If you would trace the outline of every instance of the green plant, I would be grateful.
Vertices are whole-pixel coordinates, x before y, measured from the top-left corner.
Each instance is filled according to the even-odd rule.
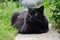
[[[18,31],[18,30],[14,28],[11,26],[11,16],[13,14],[13,12],[16,12],[16,11],[21,12],[24,8],[23,7],[19,7],[18,9],[16,2],[8,2],[8,4],[6,5],[6,3],[5,2],[2,2],[0,3],[0,40],[14,40],[14,38]],[[7,6],[8,5],[8,6]]]
[[[54,14],[52,14],[52,18],[54,21],[54,25],[52,25],[56,28],[54,29],[60,29],[60,4],[59,6],[60,2],[59,0],[54,0],[50,2],[49,7],[50,11]]]

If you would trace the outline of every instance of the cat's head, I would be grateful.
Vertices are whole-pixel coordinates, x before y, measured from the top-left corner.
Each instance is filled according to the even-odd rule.
[[[39,19],[44,13],[44,6],[42,6],[38,8],[28,8],[28,14],[29,12],[28,17],[29,21],[34,22],[38,20],[36,19]]]
[[[33,15],[37,13],[42,14],[43,14],[44,10],[44,6],[42,6],[38,8],[32,8],[28,7],[28,12]]]

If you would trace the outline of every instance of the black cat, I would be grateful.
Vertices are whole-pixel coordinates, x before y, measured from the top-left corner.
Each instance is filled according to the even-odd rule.
[[[11,21],[12,25],[18,29],[20,33],[26,34],[37,33],[43,33],[48,32],[49,28],[48,27],[48,21],[45,17],[44,12],[44,6],[39,7],[41,8],[28,8],[28,10],[26,11],[20,12],[22,13],[16,12],[12,15]]]

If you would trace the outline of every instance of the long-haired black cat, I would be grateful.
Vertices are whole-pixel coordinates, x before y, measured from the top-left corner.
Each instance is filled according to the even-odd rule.
[[[12,15],[11,21],[12,25],[18,29],[20,33],[25,34],[31,34],[40,33],[44,33],[48,32],[49,28],[48,27],[48,21],[45,16],[44,13],[44,6],[42,6],[38,8],[28,8],[28,10],[26,11],[20,12],[22,13],[16,12]]]

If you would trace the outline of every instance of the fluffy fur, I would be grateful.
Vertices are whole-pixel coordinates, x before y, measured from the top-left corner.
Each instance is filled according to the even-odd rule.
[[[44,6],[42,6],[38,8],[28,8],[28,10],[26,11],[20,12],[22,13],[15,12],[12,16],[11,21],[12,25],[18,29],[20,33],[26,34],[37,33],[43,33],[48,32],[49,28],[48,27],[48,21],[45,17],[44,12]]]

